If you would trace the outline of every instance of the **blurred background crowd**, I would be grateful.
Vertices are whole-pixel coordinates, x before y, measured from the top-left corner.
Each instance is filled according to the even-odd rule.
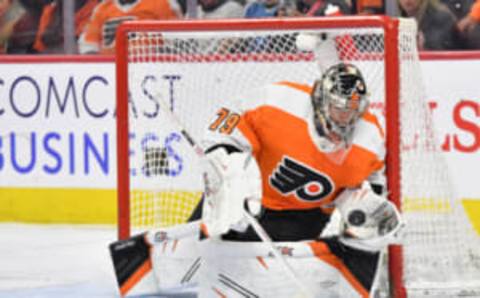
[[[115,41],[115,32],[119,24],[127,20],[140,19],[199,19],[299,17],[306,16],[317,17],[347,15],[381,15],[398,16],[414,18],[419,26],[418,43],[420,50],[471,50],[480,49],[480,0],[102,0],[0,0],[0,52],[5,54],[109,54],[113,52]]]

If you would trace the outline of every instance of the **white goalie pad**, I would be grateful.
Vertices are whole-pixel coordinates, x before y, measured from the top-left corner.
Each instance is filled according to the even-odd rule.
[[[148,234],[148,241],[152,244],[151,257],[153,270],[159,292],[164,295],[190,292],[195,292],[199,277],[199,269],[201,265],[199,233],[200,229],[200,222],[197,221],[169,228],[157,230]]]
[[[152,231],[147,234],[146,239],[150,247],[150,258],[153,270],[142,278],[125,296],[132,297],[139,295],[155,295],[166,296],[185,295],[199,297],[217,297],[220,293],[230,298],[239,297],[304,297],[292,279],[287,275],[279,262],[268,247],[263,242],[235,242],[221,241],[216,238],[202,240],[198,238],[200,226],[199,221],[188,224]],[[337,267],[328,264],[321,260],[322,256],[316,255],[313,250],[317,242],[279,242],[274,245],[284,256],[293,269],[316,297],[362,297],[348,281]],[[325,253],[326,260],[333,256],[329,253]]]
[[[199,276],[199,271],[202,261],[198,251],[199,240],[195,237],[190,237],[172,241],[168,240],[162,244],[154,246],[152,253],[152,260],[153,268],[159,291],[164,294],[173,293],[177,293],[187,291],[193,291],[197,285]]]
[[[286,298],[305,297],[301,290],[285,272],[279,262],[263,243],[229,242],[209,241],[202,244],[202,252],[204,260],[201,270],[199,288],[199,297],[203,298],[210,297],[273,297]],[[328,251],[315,248],[326,244],[320,242],[278,242],[274,245],[282,254],[295,273],[312,295],[312,297],[320,297],[324,298],[335,297],[369,297],[367,293],[351,280],[349,274],[342,269],[342,264],[334,261],[335,257]]]
[[[134,297],[154,295],[164,295],[168,297],[174,294],[180,294],[190,296],[195,294],[198,280],[198,272],[201,265],[201,261],[198,236],[199,238],[200,221],[156,230],[134,236],[126,240],[117,241],[111,244],[111,253],[121,297]]]
[[[199,241],[198,236],[199,223],[194,223],[148,233],[147,240],[151,246],[150,250],[156,293],[143,291],[151,295],[173,296],[178,294],[203,298],[218,297],[273,297],[286,298],[305,297],[293,279],[287,274],[277,258],[273,254],[270,248],[261,242],[236,242],[220,241],[214,238]],[[313,295],[307,297],[367,297],[368,293],[353,278],[341,261],[330,251],[323,241],[311,241],[309,242],[276,242],[275,247],[283,256],[297,276]],[[146,281],[151,282],[151,274],[143,280],[139,280],[135,287],[124,296],[130,296],[140,293],[138,290],[144,287]]]

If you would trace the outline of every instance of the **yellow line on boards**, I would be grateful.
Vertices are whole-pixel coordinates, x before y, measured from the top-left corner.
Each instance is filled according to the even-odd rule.
[[[402,207],[403,212],[435,213],[445,213],[447,214],[453,211],[449,198],[415,198],[407,197],[403,198]],[[462,198],[461,200],[463,208],[470,222],[478,235],[480,236],[480,198]]]
[[[10,221],[41,223],[68,223],[91,224],[116,224],[117,218],[117,205],[116,190],[112,189],[51,188],[0,188],[0,222]],[[441,200],[404,198],[403,212],[451,212],[451,205]],[[465,211],[476,232],[480,237],[480,198],[464,198],[461,200]]]
[[[462,202],[468,216],[475,230],[480,237],[480,199],[463,199]]]
[[[0,188],[0,221],[36,222],[37,223],[63,223],[108,224],[115,224],[117,216],[117,207],[116,190],[112,189],[100,190],[102,189],[44,188]]]

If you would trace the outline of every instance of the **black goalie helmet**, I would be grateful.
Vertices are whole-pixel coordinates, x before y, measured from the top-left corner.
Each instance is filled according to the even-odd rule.
[[[346,146],[350,143],[356,123],[362,116],[366,110],[369,103],[367,96],[367,88],[363,77],[359,69],[355,66],[351,64],[340,63],[330,67],[325,71],[321,79],[316,81],[311,94],[314,111],[314,120],[317,131],[320,135],[325,137],[335,144],[343,142]]]

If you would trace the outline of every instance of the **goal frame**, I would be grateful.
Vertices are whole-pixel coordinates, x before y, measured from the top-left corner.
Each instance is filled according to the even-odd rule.
[[[384,32],[385,96],[386,129],[388,132],[386,136],[386,167],[387,185],[389,192],[389,198],[401,210],[401,193],[400,180],[401,176],[400,159],[400,113],[399,109],[400,91],[400,62],[398,46],[399,20],[384,16],[343,16],[342,17],[300,18],[250,19],[159,21],[131,21],[121,24],[118,28],[116,34],[116,73],[117,111],[116,118],[117,140],[117,169],[118,239],[127,239],[130,235],[130,212],[129,197],[130,193],[129,160],[129,122],[128,103],[129,99],[128,82],[128,32],[162,31],[166,32],[185,31],[227,31],[236,30],[240,31],[259,30],[338,28],[344,27],[375,28],[383,28]],[[393,297],[406,297],[406,290],[403,284],[403,261],[401,245],[389,245],[389,271]]]

